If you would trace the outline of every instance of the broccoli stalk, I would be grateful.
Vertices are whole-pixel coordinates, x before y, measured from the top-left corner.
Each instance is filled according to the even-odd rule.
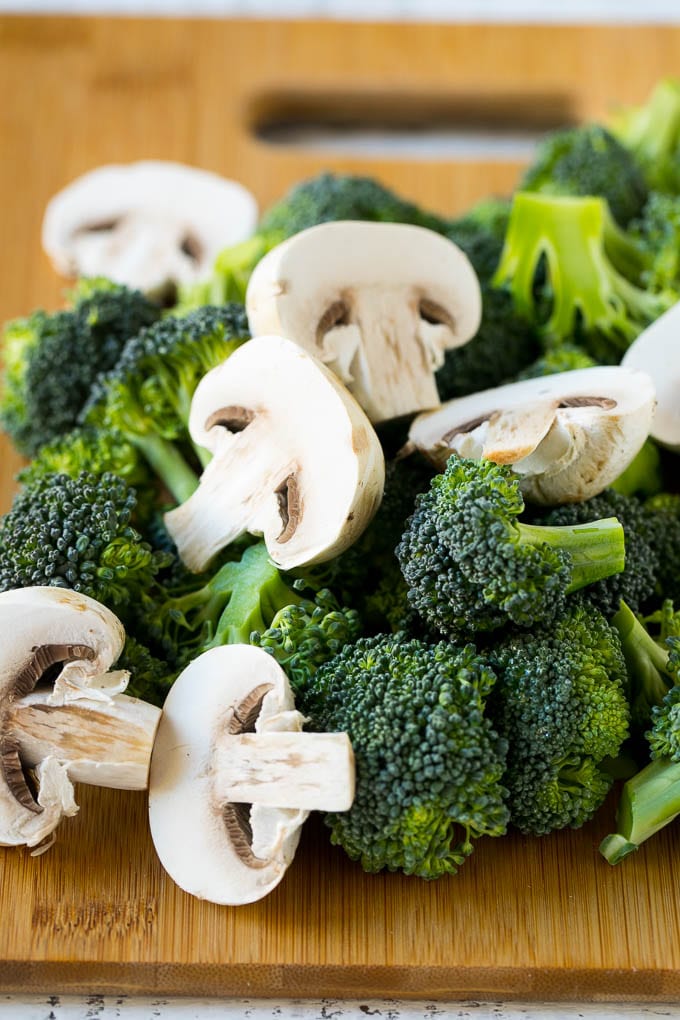
[[[666,638],[661,670],[673,684],[660,702],[650,707],[652,729],[646,734],[653,761],[624,784],[616,814],[617,831],[605,837],[600,846],[600,852],[610,864],[617,864],[680,814],[680,638],[677,634]]]
[[[680,147],[680,80],[666,78],[659,82],[644,106],[625,110],[616,117],[612,128],[621,143],[633,152],[641,165],[650,188],[675,193],[680,189],[680,172],[678,168],[678,151]]]
[[[527,525],[517,520],[524,507],[519,480],[508,468],[486,461],[468,460],[452,455],[443,474],[434,477],[429,491],[417,497],[416,507],[396,552],[409,589],[409,602],[430,626],[451,637],[468,632],[492,630],[511,621],[525,627],[555,619],[563,611],[567,595],[596,581],[621,571],[624,566],[624,532],[615,517],[566,527]]]
[[[501,260],[493,281],[495,286],[510,288],[518,312],[538,324],[542,333],[553,341],[583,335],[583,341],[596,359],[617,362],[639,332],[673,304],[672,296],[649,293],[636,284],[645,265],[644,256],[614,222],[604,200],[599,198],[557,197],[519,192],[515,197]],[[547,269],[550,311],[547,319],[541,319],[545,288],[541,300],[537,295],[537,280],[544,259]]]
[[[660,705],[673,682],[667,671],[668,653],[649,633],[642,623],[626,604],[622,602],[619,610],[612,619],[612,623],[616,628],[620,637],[630,683],[629,700],[633,722],[639,724],[648,725],[653,705]]]

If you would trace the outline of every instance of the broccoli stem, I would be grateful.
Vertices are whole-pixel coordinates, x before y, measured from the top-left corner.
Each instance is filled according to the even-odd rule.
[[[172,443],[158,435],[149,434],[145,435],[129,435],[129,439],[140,451],[158,476],[178,503],[183,503],[191,496],[198,487],[199,478],[186,462],[179,450]]]
[[[619,573],[624,569],[625,561],[624,530],[617,518],[611,517],[590,523],[571,526],[545,526],[520,523],[514,526],[519,529],[519,543],[537,546],[545,544],[568,553],[571,560],[571,581],[566,589],[567,595],[587,585]]]
[[[623,141],[629,148],[642,153],[652,162],[663,159],[673,152],[680,134],[680,85],[676,80],[668,78],[661,81],[655,89],[648,103],[632,117],[627,129],[623,133]]]
[[[656,759],[630,779],[624,785],[616,817],[617,832],[607,836],[600,845],[600,852],[610,864],[614,865],[639,848],[642,843],[668,824],[680,814],[680,764],[666,759]]]
[[[661,647],[650,635],[629,607],[623,601],[619,610],[612,619],[612,623],[618,631],[620,638],[632,689],[630,699],[635,708],[635,713],[642,719],[648,721],[651,706],[660,705],[671,685],[671,679],[667,676],[668,660],[668,651]]]

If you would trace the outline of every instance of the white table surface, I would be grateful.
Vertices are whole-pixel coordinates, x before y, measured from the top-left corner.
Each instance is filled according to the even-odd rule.
[[[349,1002],[336,1000],[252,1000],[244,999],[222,1000],[190,1000],[175,998],[150,998],[86,996],[45,996],[24,997],[6,996],[0,997],[0,1017],[6,1020],[136,1020],[210,1020],[243,1018],[247,1020],[371,1020],[485,1020],[623,1020],[680,1017],[680,1004],[562,1004],[550,1006],[541,1004],[517,1003],[512,1004],[472,1002],[451,1003],[362,1000]]]

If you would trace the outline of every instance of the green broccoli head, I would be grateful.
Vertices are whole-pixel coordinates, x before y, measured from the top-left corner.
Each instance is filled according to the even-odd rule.
[[[640,499],[609,489],[583,503],[572,503],[548,510],[534,511],[532,522],[542,526],[557,527],[585,525],[605,518],[616,517],[623,527],[625,546],[625,565],[622,571],[590,585],[584,595],[610,620],[616,613],[622,600],[636,613],[642,610],[655,594],[660,566],[658,543],[651,516]]]
[[[633,154],[604,127],[597,124],[589,124],[555,132],[545,137],[539,145],[534,161],[526,171],[520,183],[520,190],[558,196],[598,196],[606,200],[615,220],[624,227],[640,212],[647,198],[647,186],[641,169]]]
[[[623,528],[613,517],[591,526],[559,527],[536,527],[517,520],[524,507],[518,478],[508,468],[487,462],[450,456],[445,472],[435,477],[428,492],[421,495],[396,552],[408,586],[410,602],[429,625],[448,637],[495,629],[511,622],[527,627],[555,619],[564,610],[567,594],[623,569]]]
[[[74,293],[75,304],[72,309],[50,314],[39,310],[28,317],[10,322],[5,330],[4,343],[5,366],[2,397],[0,401],[0,421],[21,452],[32,456],[40,447],[73,428],[99,374],[114,367],[127,340],[141,329],[157,320],[161,310],[139,292],[102,280],[84,281]]]
[[[229,356],[249,335],[243,306],[230,304],[222,307],[205,306],[182,317],[168,317],[142,331],[128,342],[114,368],[100,376],[81,415],[84,423],[107,430],[114,430],[138,447],[178,502],[183,502],[197,486],[197,477],[183,459],[181,445],[189,442],[188,423],[192,397],[202,376]]]
[[[670,195],[657,192],[652,192],[640,215],[629,227],[631,236],[645,256],[646,264],[641,274],[641,281],[645,288],[654,292],[677,291],[680,280],[680,195]]]
[[[130,679],[126,690],[127,694],[161,707],[169,690],[177,675],[164,660],[155,657],[144,644],[128,634],[120,657],[115,665],[116,669],[125,670],[130,673]]]
[[[539,378],[564,372],[594,367],[597,363],[584,349],[577,344],[565,341],[557,344],[548,345],[544,351],[538,358],[517,374],[517,381],[535,378]]]
[[[660,492],[648,499],[645,503],[651,537],[651,543],[655,551],[658,564],[656,576],[657,592],[662,598],[671,600],[680,606],[680,494],[664,492]]]
[[[503,253],[493,285],[509,288],[518,312],[531,320],[549,343],[571,338],[581,345],[600,363],[618,363],[634,338],[676,300],[677,293],[654,294],[640,286],[641,275],[648,261],[647,256],[614,222],[603,199],[594,197],[576,198],[518,192],[515,196]]]
[[[513,635],[495,646],[489,654],[498,679],[489,701],[489,715],[509,746],[504,782],[509,789],[510,821],[523,832],[540,835],[569,826],[580,827],[596,812],[613,782],[606,770],[606,759],[616,756],[628,734],[629,712],[626,696],[627,672],[617,632],[594,606],[573,599],[567,612],[549,629]]]
[[[356,759],[356,796],[349,812],[326,815],[333,841],[370,873],[386,869],[431,880],[456,871],[473,850],[473,840],[483,835],[498,836],[505,832],[507,812],[501,783],[506,749],[484,715],[485,702],[494,683],[494,675],[472,646],[458,648],[448,643],[430,645],[398,635],[381,635],[357,641],[318,669],[308,685],[298,693],[298,706],[311,720],[311,729],[348,732]]]
[[[110,473],[98,476],[84,472],[73,478],[63,475],[48,475],[38,478],[19,492],[0,526],[0,590],[43,585],[69,588],[89,596],[106,605],[124,619],[127,612],[136,614],[153,587],[156,574],[167,563],[165,554],[155,552],[131,525],[136,505],[136,494],[123,480]]]
[[[18,479],[22,484],[29,485],[38,478],[53,474],[64,474],[74,477],[85,471],[98,475],[111,472],[138,490],[150,483],[149,469],[138,450],[118,433],[87,427],[79,427],[41,447],[33,460],[19,472]]]
[[[653,705],[651,709],[651,729],[647,734],[652,759],[666,759],[680,763],[680,635],[668,636],[665,641],[666,651],[665,671],[671,685],[660,704]]]

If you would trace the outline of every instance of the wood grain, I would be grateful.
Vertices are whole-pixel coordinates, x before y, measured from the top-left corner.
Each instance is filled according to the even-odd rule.
[[[148,836],[145,795],[79,788],[79,816],[62,824],[55,848],[40,858],[18,849],[0,850],[3,921],[0,930],[0,988],[4,990],[295,996],[658,1000],[680,996],[680,894],[676,866],[680,849],[678,828],[663,832],[633,858],[614,870],[596,853],[599,841],[613,825],[613,801],[585,828],[535,840],[518,836],[482,841],[458,877],[429,884],[395,875],[367,876],[328,843],[320,821],[309,822],[299,854],[281,886],[260,904],[229,910],[190,899],[163,874]],[[63,288],[40,251],[40,223],[47,198],[74,176],[101,163],[155,157],[185,161],[242,179],[265,206],[298,179],[329,168],[370,173],[432,209],[451,214],[483,195],[512,188],[521,166],[515,162],[467,162],[342,158],[270,145],[253,135],[252,124],[285,109],[364,104],[394,116],[393,96],[407,96],[412,109],[492,110],[530,125],[556,112],[577,120],[602,115],[613,104],[643,100],[657,78],[680,68],[680,30],[667,28],[476,26],[64,19],[7,17],[0,20],[0,220],[3,244],[0,313],[3,319],[59,304]],[[4,439],[0,447],[0,494],[3,510],[9,505],[18,458]]]

